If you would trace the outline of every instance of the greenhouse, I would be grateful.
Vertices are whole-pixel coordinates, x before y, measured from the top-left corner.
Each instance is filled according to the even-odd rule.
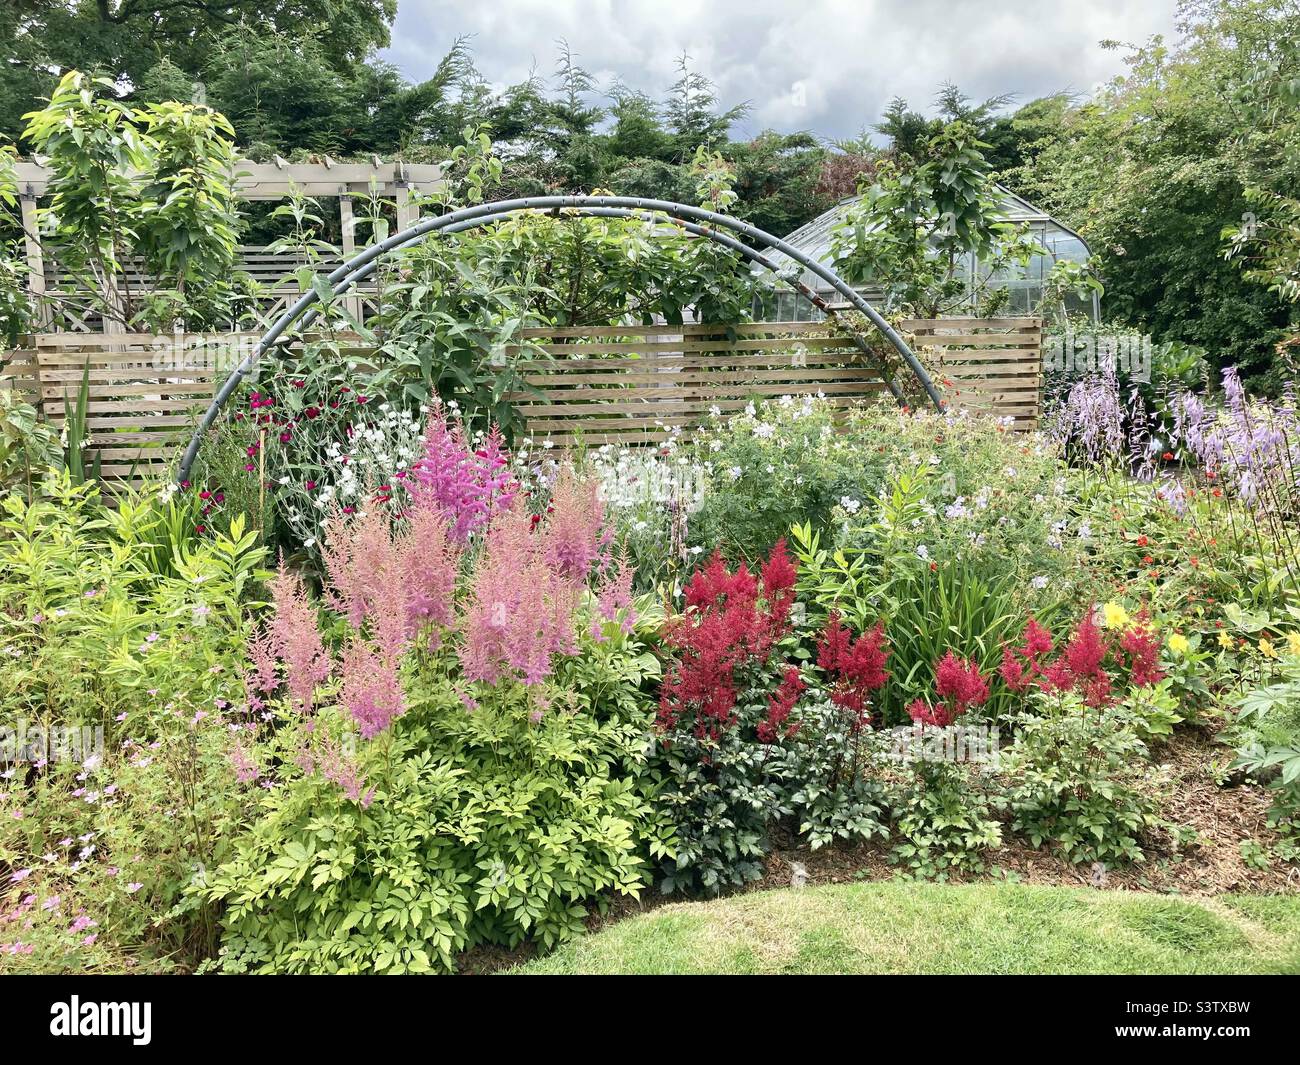
[[[996,185],[1006,221],[1025,224],[1046,253],[1033,256],[1024,268],[1016,267],[995,278],[986,286],[973,286],[970,313],[976,313],[975,288],[979,287],[985,294],[992,288],[1009,289],[1009,314],[1030,315],[1038,311],[1046,278],[1057,261],[1087,262],[1091,254],[1088,244],[1077,233],[1036,206],[1002,186]],[[786,236],[784,241],[799,251],[827,265],[833,265],[832,235],[836,226],[844,220],[850,207],[861,197],[849,197]],[[820,320],[825,315],[808,300],[791,289],[774,293],[763,317],[776,321]],[[1069,311],[1087,314],[1095,322],[1100,316],[1099,297],[1094,293],[1082,300],[1073,295],[1066,296],[1065,305]],[[834,303],[833,294],[810,271],[804,270],[798,279]],[[888,294],[877,287],[867,286],[859,291],[869,300],[889,306]],[[985,276],[972,253],[967,276],[982,280]],[[795,269],[795,264],[790,257],[777,252],[769,257],[780,266]]]

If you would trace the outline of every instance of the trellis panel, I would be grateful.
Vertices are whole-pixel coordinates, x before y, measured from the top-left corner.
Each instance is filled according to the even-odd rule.
[[[509,349],[524,380],[544,394],[543,402],[527,392],[512,395],[533,437],[559,446],[660,443],[676,432],[687,438],[707,421],[711,410],[734,414],[753,402],[785,396],[822,393],[829,404],[842,412],[885,391],[880,375],[851,341],[833,333],[827,323],[708,324],[525,329],[526,348]],[[62,427],[65,402],[75,402],[84,375],[88,375],[88,463],[98,456],[105,481],[120,483],[164,475],[222,377],[257,340],[254,334],[59,334],[39,334],[29,347],[6,353],[0,369],[0,387],[12,387],[41,405],[49,422]],[[1037,425],[1041,368],[1041,320],[1011,318],[991,320],[960,319],[903,322],[924,362],[943,384],[952,405],[1015,418],[1016,429]],[[358,342],[346,345],[347,357],[364,358],[367,350]]]

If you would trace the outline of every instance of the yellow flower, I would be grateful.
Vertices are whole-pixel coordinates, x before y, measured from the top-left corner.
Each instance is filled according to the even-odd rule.
[[[1262,636],[1258,641],[1258,646],[1260,651],[1265,657],[1272,658],[1279,657],[1271,639]]]
[[[1225,649],[1233,649],[1235,646],[1235,641],[1232,636],[1225,632],[1221,632],[1218,637],[1219,646]]]
[[[1289,653],[1295,656],[1300,656],[1300,633],[1294,632],[1287,635],[1287,643]]]
[[[1179,633],[1174,633],[1169,637],[1168,642],[1169,647],[1172,652],[1178,655],[1186,654],[1189,649],[1189,643],[1186,637]]]
[[[1103,608],[1103,622],[1106,629],[1126,628],[1131,623],[1131,619],[1125,608],[1120,604],[1112,601],[1105,604]]]

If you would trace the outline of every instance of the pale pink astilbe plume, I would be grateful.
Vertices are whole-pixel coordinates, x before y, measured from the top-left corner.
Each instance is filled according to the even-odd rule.
[[[539,530],[544,542],[544,555],[548,564],[564,578],[577,584],[586,584],[596,560],[602,560],[612,535],[611,530],[606,528],[604,508],[595,479],[582,479],[566,466],[555,481],[544,525]]]
[[[410,515],[408,528],[402,539],[402,556],[406,579],[406,616],[413,631],[429,624],[429,647],[434,650],[441,642],[441,628],[450,626],[454,619],[454,592],[459,569],[460,553],[458,545],[454,543],[446,520],[434,511],[418,510]]]
[[[444,408],[435,402],[424,435],[424,454],[414,463],[407,483],[416,509],[432,510],[446,518],[450,525],[453,539],[461,543],[488,525],[495,514],[509,509],[518,486],[509,472],[508,457],[499,434],[494,427],[484,446],[476,451],[468,444],[463,428],[459,423],[449,424]]]
[[[373,787],[364,791],[365,782],[355,761],[345,753],[339,745],[325,739],[320,741],[317,751],[305,747],[299,752],[296,761],[306,774],[317,773],[340,788],[349,799],[360,803],[365,809],[373,802],[375,791]]]
[[[269,633],[264,628],[260,628],[250,636],[246,648],[251,667],[244,672],[244,685],[247,705],[250,712],[260,712],[265,706],[262,696],[272,694],[279,685],[275,645]]]
[[[229,754],[230,759],[237,781],[241,784],[248,784],[256,782],[261,775],[259,767],[248,749],[240,738],[236,736]]]
[[[328,575],[327,592],[335,609],[344,614],[355,631],[365,627],[386,658],[394,661],[404,651],[415,628],[408,610],[408,600],[412,592],[408,570],[408,552],[403,538],[394,532],[388,516],[378,508],[371,508],[347,521],[339,516],[331,523],[322,552]]]
[[[487,534],[486,545],[473,571],[471,597],[461,620],[462,640],[458,651],[466,677],[494,684],[501,679],[521,677],[526,684],[536,684],[551,673],[553,655],[577,653],[573,622],[580,592],[579,586],[563,579],[543,558],[544,536],[531,534],[531,517],[521,508],[500,515]]]
[[[331,659],[323,644],[317,624],[317,614],[299,576],[289,570],[282,560],[277,574],[270,583],[275,613],[269,628],[269,639],[277,657],[284,663],[286,682],[293,702],[301,713],[307,714],[312,711],[315,688],[329,677],[332,665]]]
[[[398,674],[398,664],[395,658],[377,653],[366,641],[354,636],[343,651],[343,667],[342,702],[358,725],[361,736],[368,740],[382,732],[406,710],[405,696]]]
[[[632,607],[632,592],[633,568],[625,553],[607,565],[595,590],[599,617],[593,619],[591,631],[594,638],[601,638],[601,618],[610,621],[619,620],[620,628],[624,635],[631,632],[636,620],[636,614]]]

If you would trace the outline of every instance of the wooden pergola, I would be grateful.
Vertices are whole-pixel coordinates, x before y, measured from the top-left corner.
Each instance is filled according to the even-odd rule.
[[[396,231],[410,227],[419,220],[419,199],[438,194],[445,185],[440,167],[430,164],[413,164],[400,161],[383,162],[376,156],[368,163],[342,163],[326,158],[320,163],[291,163],[277,158],[273,163],[240,162],[235,169],[235,186],[240,196],[247,201],[281,201],[295,192],[323,201],[337,199],[342,233],[341,250],[345,261],[356,253],[353,201],[375,189],[379,195],[396,203]],[[47,194],[51,173],[38,159],[34,161],[17,161],[16,172],[25,242],[29,290],[38,298],[47,291],[47,263],[41,241],[38,213],[39,201]],[[258,275],[257,259],[267,259],[264,248],[249,246],[240,248],[241,265],[249,266],[249,272]]]

